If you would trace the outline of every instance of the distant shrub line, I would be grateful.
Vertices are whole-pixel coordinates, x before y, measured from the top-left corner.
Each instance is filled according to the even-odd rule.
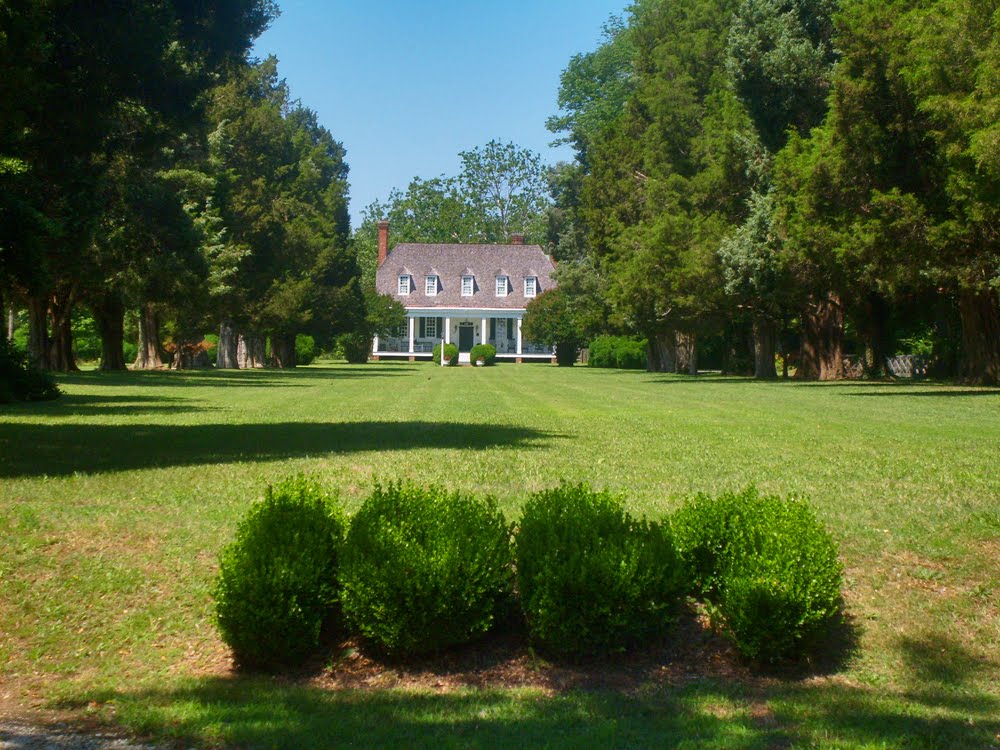
[[[300,663],[316,651],[323,633],[342,638],[355,633],[384,653],[403,656],[432,652],[471,642],[520,611],[533,645],[548,656],[567,659],[621,652],[667,634],[685,595],[705,602],[713,621],[745,657],[756,662],[775,662],[803,657],[819,649],[841,610],[842,569],[833,540],[803,500],[760,495],[753,487],[715,497],[697,495],[670,517],[658,522],[636,519],[625,510],[623,497],[568,483],[530,496],[516,525],[507,522],[494,499],[399,482],[376,486],[349,522],[335,499],[315,484],[299,476],[268,489],[264,499],[253,506],[220,556],[220,571],[214,590],[217,626],[240,664],[271,669]]]
[[[590,342],[587,364],[591,367],[627,369],[645,369],[647,365],[647,340],[621,336],[600,336]]]

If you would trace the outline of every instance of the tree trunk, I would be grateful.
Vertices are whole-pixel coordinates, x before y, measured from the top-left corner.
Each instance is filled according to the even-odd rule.
[[[785,321],[782,332],[780,333],[778,338],[781,358],[782,360],[782,379],[788,380],[789,374],[789,353],[787,343],[787,333],[788,323]]]
[[[956,301],[949,295],[940,294],[935,298],[934,309],[934,332],[932,358],[929,373],[935,377],[941,378],[954,377],[959,374],[960,339],[961,319]]]
[[[296,366],[295,355],[295,335],[283,334],[285,335],[272,335],[271,340],[271,366],[277,368],[293,368]]]
[[[961,320],[962,345],[961,358],[961,377],[971,383],[982,385],[1000,385],[1000,308],[996,292],[992,290],[963,290],[959,297],[959,308]]]
[[[51,337],[49,341],[49,369],[54,371],[67,372],[80,371],[75,362],[73,350],[72,321],[72,314],[74,303],[72,291],[54,294],[50,303],[49,311],[51,320]]]
[[[697,339],[695,334],[689,334],[677,332],[676,337],[676,350],[675,372],[680,373],[686,373],[690,375],[697,375]]]
[[[843,308],[839,298],[835,293],[831,293],[825,298],[808,305],[802,316],[803,328],[800,362],[798,372],[799,376],[807,379],[828,380],[842,379],[844,371],[843,352],[844,317]]]
[[[5,303],[2,287],[0,289],[0,310],[5,314],[4,325],[0,326],[0,344],[1,344],[12,338],[12,332],[9,332],[9,324],[8,307]]]
[[[169,368],[173,370],[192,369],[208,369],[212,367],[211,361],[202,344],[202,340],[188,340],[178,343],[177,347]]]
[[[672,330],[667,330],[647,337],[647,370],[651,372],[676,372],[676,333]]]
[[[7,309],[6,330],[7,340],[12,342],[16,325],[16,311],[12,302]]]
[[[264,337],[254,332],[238,333],[236,356],[237,367],[241,369],[265,368],[266,364],[266,350]]]
[[[28,298],[29,331],[28,342],[28,350],[31,361],[37,367],[41,369],[48,369],[48,362],[50,343],[48,331],[48,303],[46,295],[35,295]]]
[[[230,320],[224,320],[220,325],[216,364],[216,369],[238,369],[237,350],[237,337]]]
[[[882,378],[887,375],[886,362],[888,351],[888,307],[883,296],[875,292],[870,292],[865,298],[865,319],[863,329],[863,334],[865,349],[864,358],[862,363],[865,376],[874,379]]]
[[[100,371],[118,371],[126,369],[123,350],[124,328],[124,305],[120,294],[115,291],[109,291],[98,298],[91,306],[97,328],[101,337],[102,347],[102,354],[100,364]]]
[[[776,322],[768,318],[762,317],[756,317],[753,322],[754,378],[761,379],[773,379],[777,377],[775,362],[775,354],[777,346],[778,330]],[[787,377],[787,370],[784,371]]]
[[[140,307],[139,324],[139,341],[137,357],[133,365],[133,369],[161,369],[164,365],[162,357],[158,314],[154,304],[147,302]]]

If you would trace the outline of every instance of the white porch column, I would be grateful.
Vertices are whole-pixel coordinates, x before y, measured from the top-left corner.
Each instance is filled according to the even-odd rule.
[[[481,320],[481,341],[480,343],[484,344],[488,343],[488,320],[485,316]]]
[[[408,351],[411,355],[415,350],[415,317],[408,317],[409,329],[409,347]]]
[[[378,353],[379,339],[378,335],[376,334],[373,338],[373,353]]]
[[[447,316],[444,320],[445,331],[444,334],[445,343],[447,344],[451,343],[451,318]]]
[[[522,352],[522,319],[518,317],[516,324],[516,354],[521,356]]]

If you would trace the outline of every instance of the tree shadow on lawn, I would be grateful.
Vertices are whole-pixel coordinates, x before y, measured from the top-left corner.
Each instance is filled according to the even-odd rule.
[[[307,386],[306,381],[329,381],[402,376],[417,369],[410,365],[376,366],[357,365],[353,367],[327,368],[311,368],[232,370],[139,370],[123,372],[112,372],[90,371],[57,375],[57,383],[62,384],[171,387],[237,386],[242,387]]]
[[[425,448],[481,450],[501,446],[531,449],[562,435],[529,428],[475,423],[366,421],[337,423],[269,423],[185,425],[140,424],[116,425],[100,424],[0,424],[0,477],[37,476],[61,476],[78,472],[93,473],[218,463],[280,460],[333,453],[404,450]]]
[[[56,400],[29,404],[17,404],[15,410],[11,410],[10,414],[53,417],[82,416],[96,416],[156,414],[177,414],[187,412],[205,412],[217,410],[217,407],[179,397],[139,394],[114,395],[110,394],[65,394]]]
[[[932,633],[916,637],[901,637],[898,644],[904,664],[909,674],[912,688],[908,695],[920,701],[959,711],[982,712],[1000,717],[1000,700],[972,692],[969,686],[976,680],[985,677],[994,681],[1000,676],[1000,665],[995,660],[991,662],[976,654],[951,637]]]
[[[901,380],[872,381],[868,380],[812,381],[789,381],[794,387],[803,388],[835,389],[848,388],[865,391],[841,394],[853,397],[871,397],[894,396],[902,397],[917,396],[946,396],[957,397],[980,396],[1000,396],[1000,389],[967,385],[962,383],[933,380]]]
[[[904,681],[923,682],[918,692],[882,687],[866,687],[817,673],[761,675],[739,659],[730,644],[711,629],[697,608],[685,607],[674,629],[658,643],[615,656],[564,664],[545,661],[528,648],[524,631],[515,624],[466,647],[408,660],[377,658],[337,644],[298,672],[271,676],[234,672],[229,675],[186,679],[175,686],[86,691],[60,705],[73,710],[109,706],[116,721],[138,732],[196,743],[279,748],[330,748],[346,746],[428,748],[712,747],[750,749],[839,746],[934,748],[991,748],[1000,729],[1000,701],[967,685],[985,667],[957,641],[933,635],[898,641]]]
[[[913,390],[889,392],[889,391],[848,393],[843,395],[850,397],[958,397],[963,398],[985,396],[1000,397],[1000,389],[970,389],[953,386],[949,388],[936,388],[932,390]]]
[[[61,707],[76,709],[96,704],[113,706],[116,719],[135,731],[193,742],[227,743],[242,747],[297,748],[373,747],[458,748],[700,747],[754,749],[835,745],[844,746],[932,748],[991,748],[1000,729],[995,702],[985,698],[975,707],[954,707],[941,703],[936,692],[918,696],[845,684],[834,680],[812,681],[701,677],[648,683],[631,692],[610,688],[524,691],[492,687],[477,689],[445,687],[415,689],[355,688],[328,689],[294,679],[233,676],[192,679],[172,689],[128,689],[88,694]]]
[[[852,397],[955,397],[1000,396],[1000,389],[970,386],[959,383],[950,383],[938,381],[913,381],[907,380],[885,381],[852,380],[830,381],[803,381],[792,379],[757,379],[745,376],[658,374],[641,371],[619,371],[620,374],[646,375],[645,382],[667,385],[694,384],[701,383],[723,384],[780,385],[794,389],[806,388],[832,390],[850,388],[856,392],[837,394]]]

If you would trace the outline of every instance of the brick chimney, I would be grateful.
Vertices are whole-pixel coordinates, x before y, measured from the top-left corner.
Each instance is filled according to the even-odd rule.
[[[378,222],[378,268],[382,265],[387,258],[388,252],[389,220],[382,220]]]
[[[513,245],[524,245],[524,235],[520,233],[512,233],[510,237],[510,243]]]

